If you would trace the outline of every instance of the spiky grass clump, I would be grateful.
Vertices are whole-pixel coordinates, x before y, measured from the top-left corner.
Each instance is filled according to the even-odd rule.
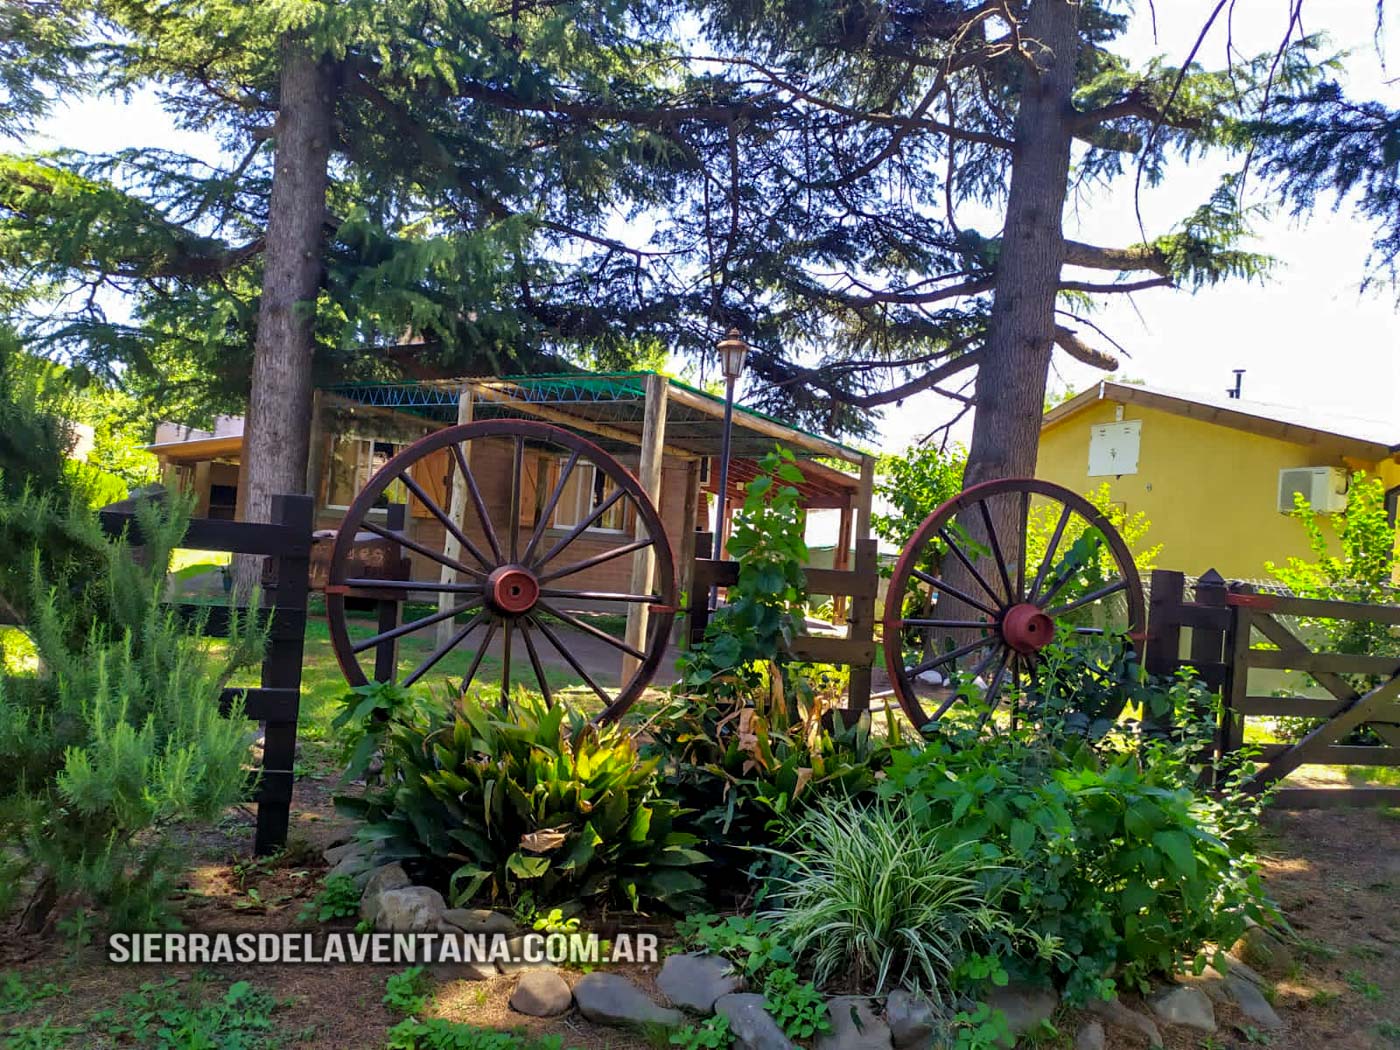
[[[858,808],[849,803],[828,802],[808,812],[793,828],[789,873],[776,879],[779,903],[766,914],[775,921],[779,938],[795,955],[811,964],[815,983],[820,986],[838,976],[852,976],[865,988],[873,978],[875,995],[900,985],[942,1002],[954,970],[965,958],[992,943],[1013,940],[1017,928],[986,889],[988,868],[967,849],[947,850],[936,828],[927,827],[903,802],[885,802]]]

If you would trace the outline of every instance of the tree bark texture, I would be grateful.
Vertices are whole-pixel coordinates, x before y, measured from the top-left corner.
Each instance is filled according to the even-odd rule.
[[[987,337],[977,377],[977,405],[966,476],[968,485],[995,478],[1034,475],[1045,389],[1055,333],[1054,308],[1065,252],[1062,220],[1070,168],[1072,99],[1079,45],[1078,4],[1069,0],[1035,0],[1023,31],[1036,68],[1026,67],[1015,125],[1015,142],[1002,246]]]
[[[242,464],[246,479],[245,521],[269,521],[272,496],[306,491],[313,385],[314,309],[322,274],[321,243],[326,198],[333,104],[331,67],[291,38],[283,40],[279,106],[275,130],[276,153],[264,258],[264,269]],[[254,582],[244,578],[255,566],[240,566],[240,586]]]

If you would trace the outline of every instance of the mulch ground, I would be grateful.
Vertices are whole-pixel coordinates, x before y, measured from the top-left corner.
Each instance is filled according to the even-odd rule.
[[[1287,1050],[1391,1050],[1400,1046],[1400,810],[1273,812],[1268,818],[1266,882],[1297,932],[1296,965],[1276,983],[1276,1005],[1289,1027],[1263,1041],[1226,1007],[1218,1008],[1221,1031],[1209,1040],[1174,1032],[1167,1037],[1170,1050],[1220,1050],[1267,1045]],[[112,1007],[144,982],[199,978],[212,993],[221,994],[227,982],[245,979],[283,1000],[275,1015],[288,1045],[333,1050],[378,1050],[396,1019],[383,1006],[384,983],[394,968],[370,966],[200,967],[109,965],[92,948],[75,952],[66,942],[11,937],[0,943],[0,988],[7,973],[19,974],[29,985],[53,981],[62,991],[19,1012],[0,1016],[0,1032],[12,1034],[50,1018],[52,1026],[84,1026],[99,1010]],[[330,784],[312,781],[301,783],[293,851],[276,866],[250,865],[251,815],[241,812],[188,847],[192,865],[181,913],[187,928],[230,931],[300,929],[296,918],[321,874],[320,850],[341,830],[329,807]],[[505,976],[484,982],[455,980],[436,985],[429,1014],[489,1028],[558,1034],[580,1050],[635,1050],[655,1044],[591,1025],[575,1014],[552,1020],[529,1019],[510,1010],[507,1002],[516,978]],[[63,1042],[16,1045],[90,1047],[139,1045],[91,1028]],[[1108,1046],[1125,1050],[1147,1044],[1111,1030]],[[654,966],[620,968],[644,986],[652,984]],[[1058,1020],[1067,1047],[1079,1021],[1068,1015]]]

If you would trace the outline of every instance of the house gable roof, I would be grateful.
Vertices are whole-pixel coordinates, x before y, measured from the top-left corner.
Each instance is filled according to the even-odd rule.
[[[1334,447],[1345,453],[1373,460],[1386,459],[1400,450],[1395,441],[1400,425],[1330,412],[1237,399],[1215,399],[1200,395],[1105,380],[1043,414],[1042,433],[1102,400],[1137,405],[1298,444]]]

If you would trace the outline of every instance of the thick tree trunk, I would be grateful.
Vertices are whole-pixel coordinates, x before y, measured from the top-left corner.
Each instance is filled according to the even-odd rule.
[[[1054,337],[1054,306],[1065,252],[1062,219],[1069,174],[1072,135],[1069,122],[1079,43],[1077,20],[1079,5],[1069,0],[1035,0],[1023,31],[1038,70],[1027,68],[1015,128],[1015,145],[1002,245],[987,338],[976,383],[977,406],[966,475],[967,484],[1008,476],[1031,476],[1035,471],[1041,415]]]
[[[321,241],[325,209],[333,103],[330,66],[290,38],[283,41],[279,107],[275,130],[276,154],[264,256],[264,272],[242,462],[246,488],[243,518],[250,521],[268,521],[273,495],[305,492],[311,419],[314,306],[321,279]],[[254,581],[258,559],[239,559],[239,591],[244,594]]]
[[[1005,224],[987,338],[979,364],[976,386],[976,411],[964,486],[998,478],[1034,476],[1044,397],[1055,333],[1054,309],[1066,247],[1061,223],[1070,169],[1072,96],[1079,45],[1078,3],[1067,0],[1035,0],[1021,33],[1035,65],[1024,66],[1022,94],[1014,129],[1015,142]],[[1018,500],[1008,496],[990,501],[989,508],[1004,556],[1010,561],[1023,557]],[[978,594],[981,588],[958,561],[946,558],[944,568],[948,582],[968,594]],[[979,619],[979,611],[945,595],[939,602],[939,616],[950,619]],[[959,524],[984,548],[990,546],[980,515],[968,513]],[[950,630],[937,646],[963,644],[981,636],[975,631]],[[997,662],[981,664],[988,652],[977,651],[963,660],[963,668],[984,666],[987,679],[996,673]],[[998,578],[998,570],[985,558],[981,574],[990,581]],[[993,595],[999,607],[1005,599]]]

